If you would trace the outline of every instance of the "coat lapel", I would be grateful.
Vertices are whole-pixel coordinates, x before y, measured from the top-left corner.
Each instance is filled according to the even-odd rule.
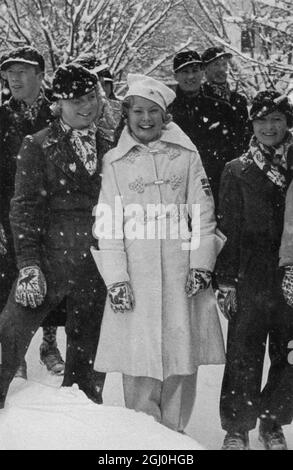
[[[258,194],[257,198],[263,199],[265,192],[265,188],[270,191],[273,184],[267,177],[264,172],[261,171],[253,161],[249,166],[243,169],[240,177],[245,183],[247,185],[257,194]]]
[[[49,160],[55,165],[84,192],[88,193],[91,195],[98,193],[100,186],[100,162],[98,161],[96,173],[91,176],[86,169],[74,150],[67,134],[63,130],[57,121],[51,125],[51,130],[46,140],[43,145],[43,148],[47,155]]]

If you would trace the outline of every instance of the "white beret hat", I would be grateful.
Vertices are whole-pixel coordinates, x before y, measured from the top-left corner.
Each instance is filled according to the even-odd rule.
[[[140,74],[135,74],[129,73],[127,77],[128,90],[125,96],[125,98],[132,96],[139,96],[150,100],[156,103],[165,110],[172,103],[176,96],[176,94],[168,87],[161,82],[151,77]]]

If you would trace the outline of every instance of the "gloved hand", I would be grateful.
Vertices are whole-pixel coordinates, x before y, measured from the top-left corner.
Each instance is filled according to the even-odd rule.
[[[286,266],[285,269],[285,273],[282,282],[282,289],[284,298],[286,302],[289,306],[293,308],[293,266]]]
[[[231,320],[234,314],[236,313],[237,309],[237,294],[236,287],[227,285],[219,285],[219,288],[217,292],[217,299],[219,307],[222,313],[227,320]]]
[[[7,243],[7,241],[4,229],[2,224],[0,222],[0,255],[5,256],[7,252],[7,247],[6,249]]]
[[[127,310],[132,310],[135,304],[133,292],[130,283],[126,281],[122,282],[118,282],[108,286],[108,292],[111,304],[112,311],[113,310],[115,314],[119,312],[123,313]]]
[[[35,308],[43,303],[47,290],[46,281],[44,276],[41,270],[38,266],[31,266],[20,269],[15,293],[15,298],[16,302],[26,307]]]
[[[188,276],[185,288],[185,292],[186,292],[188,297],[190,297],[197,294],[199,291],[207,289],[210,286],[211,282],[212,274],[210,271],[203,269],[199,269],[191,268]]]

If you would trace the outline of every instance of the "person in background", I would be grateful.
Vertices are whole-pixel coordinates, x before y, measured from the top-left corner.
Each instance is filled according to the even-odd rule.
[[[202,61],[200,55],[195,51],[184,51],[176,54],[173,61],[173,70],[175,78],[177,82],[176,93],[176,97],[167,110],[172,114],[173,120],[189,137],[197,147],[200,143],[199,138],[201,128],[203,124],[200,111],[202,107],[202,98],[201,85],[204,73],[202,65]]]
[[[14,192],[14,183],[16,170],[17,156],[23,140],[26,135],[34,133],[47,126],[53,117],[50,108],[51,103],[46,97],[42,86],[45,68],[44,58],[34,47],[24,46],[13,50],[1,57],[1,73],[9,87],[11,95],[10,99],[4,103],[1,111],[2,115],[0,133],[1,148],[0,165],[1,175],[0,202],[1,206],[0,211],[1,232],[6,240],[4,244],[6,248],[5,254],[0,255],[0,312],[4,308],[10,291],[18,271],[17,269],[9,217],[10,202]],[[40,346],[40,359],[50,372],[57,374],[62,374],[64,370],[64,362],[57,346],[56,335],[57,328],[56,324],[64,324],[64,309],[62,305],[51,314],[43,326],[43,340]],[[18,377],[27,378],[27,366],[24,359],[17,372]]]
[[[220,180],[222,172],[226,163],[240,156],[243,152],[247,150],[251,133],[247,125],[248,114],[247,101],[245,97],[236,91],[232,91],[227,80],[229,63],[232,55],[221,47],[210,47],[202,55],[202,61],[206,80],[202,85],[202,105],[200,109],[202,124],[200,128],[198,141],[196,143],[203,162],[204,167],[209,179],[215,200],[216,208],[218,207],[218,199]]]
[[[216,272],[219,288],[225,295],[222,310],[229,321],[227,347],[227,357],[222,386],[220,405],[221,424],[226,433],[222,449],[227,450],[244,450],[249,448],[249,431],[254,429],[259,418],[259,437],[266,450],[286,450],[287,446],[282,426],[291,423],[293,414],[293,365],[288,363],[288,344],[293,338],[293,320],[292,309],[286,303],[281,291],[282,274],[278,268],[280,243],[283,229],[286,190],[292,174],[288,166],[288,156],[292,152],[293,138],[289,130],[293,123],[292,107],[286,97],[275,91],[262,91],[253,99],[250,116],[253,132],[248,151],[241,157],[226,164],[221,180],[219,214],[219,227],[227,237],[227,242],[217,261]],[[270,363],[267,380],[262,389],[262,380],[267,338]],[[289,264],[284,243],[281,253],[282,265]]]
[[[105,285],[97,270],[89,249],[91,245],[98,246],[92,234],[93,217],[92,210],[99,196],[101,177],[101,156],[97,147],[95,119],[100,105],[96,92],[97,76],[77,64],[62,65],[56,70],[53,81],[53,96],[57,101],[59,116],[47,127],[34,135],[26,137],[18,154],[15,191],[11,204],[10,217],[19,272],[6,305],[0,317],[0,340],[2,348],[2,368],[0,376],[0,407],[4,407],[7,391],[20,360],[25,354],[35,331],[52,310],[64,299],[66,303],[66,322],[67,346],[64,376],[62,386],[70,386],[75,383],[94,402],[101,403],[105,374],[97,375],[92,369],[99,337],[100,325],[106,297]]]
[[[175,96],[174,92],[162,83],[150,77],[137,74],[128,74],[128,89],[123,105],[127,122],[116,147],[105,155],[102,170],[103,176],[101,193],[96,210],[96,221],[94,232],[99,239],[99,249],[91,250],[108,290],[108,294],[95,364],[95,369],[107,372],[114,371],[123,373],[123,387],[126,407],[149,414],[162,424],[179,432],[183,432],[190,418],[196,394],[197,369],[200,364],[224,362],[224,348],[214,295],[210,284],[216,258],[224,243],[224,238],[216,229],[213,199],[200,158],[194,145],[175,123],[169,122],[167,108]],[[200,248],[195,237],[200,219]],[[108,220],[103,219],[104,209],[111,210]],[[200,211],[196,216],[193,210],[196,204],[200,206]],[[155,206],[157,212],[150,213],[150,206]],[[190,232],[187,226],[190,220],[193,228]],[[137,227],[137,237],[132,231],[133,226]],[[186,211],[180,211],[186,203]]]
[[[98,72],[98,75],[106,95],[108,99],[117,101],[118,99],[114,92],[114,82],[113,77],[107,65],[105,65],[105,69]]]

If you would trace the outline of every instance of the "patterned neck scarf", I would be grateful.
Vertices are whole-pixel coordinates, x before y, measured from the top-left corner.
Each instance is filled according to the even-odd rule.
[[[76,153],[86,169],[91,176],[96,172],[97,166],[96,134],[97,126],[93,123],[88,127],[84,129],[73,129],[67,124],[60,120],[62,127],[68,135],[71,143]]]
[[[219,98],[228,102],[230,102],[231,95],[231,91],[228,83],[226,82],[222,84],[212,83],[208,83],[214,95]]]
[[[248,153],[241,158],[246,161],[253,160],[257,166],[261,169],[271,181],[283,191],[286,191],[287,185],[286,171],[287,169],[287,156],[289,148],[293,145],[293,137],[291,133],[287,132],[282,142],[274,147],[268,147],[260,143],[255,136],[252,137]]]
[[[30,105],[29,105],[23,101],[20,101],[19,104],[20,108],[19,113],[20,113],[22,118],[31,122],[32,126],[35,123],[41,107],[44,101],[45,97],[44,91],[41,89],[39,94],[36,100]]]

